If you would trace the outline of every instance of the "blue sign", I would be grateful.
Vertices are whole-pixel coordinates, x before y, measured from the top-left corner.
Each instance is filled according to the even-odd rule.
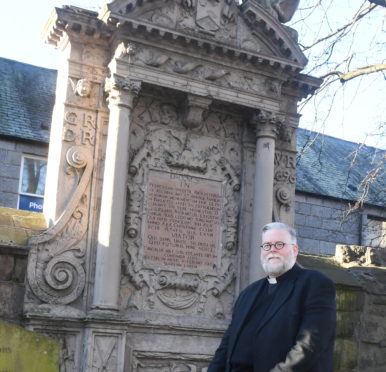
[[[43,198],[41,198],[30,196],[24,195],[20,195],[19,202],[19,209],[24,210],[36,212],[43,212],[43,205],[44,201]]]

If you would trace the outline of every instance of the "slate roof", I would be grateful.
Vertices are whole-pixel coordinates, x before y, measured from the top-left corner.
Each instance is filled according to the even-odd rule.
[[[355,201],[361,197],[366,189],[361,183],[368,176],[372,175],[377,168],[376,178],[370,183],[365,203],[385,207],[386,203],[386,151],[333,137],[304,129],[298,127],[297,134],[297,177],[296,190],[299,191],[341,199]]]
[[[47,69],[3,58],[0,58],[0,135],[5,136],[40,142],[49,142],[49,131],[53,107],[55,102],[56,70]]]
[[[382,166],[386,158],[386,151],[358,144],[304,129],[298,128],[297,133],[297,147],[298,151],[296,191],[346,200],[356,201],[364,193],[360,185],[362,181],[377,165],[382,164],[377,179],[371,183],[366,201],[369,204],[385,207],[386,203],[386,166]],[[49,130],[55,97],[56,71],[26,64],[6,59],[0,57],[0,136],[5,136],[40,142],[49,142]]]

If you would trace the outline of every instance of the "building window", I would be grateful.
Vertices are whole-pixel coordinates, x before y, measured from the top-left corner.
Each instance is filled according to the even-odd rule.
[[[364,221],[363,226],[362,245],[367,246],[373,247],[386,248],[386,223],[385,219],[373,216],[368,216]]]
[[[19,186],[19,197],[18,208],[24,210],[39,212],[43,212],[44,193],[47,164],[47,159],[40,157],[26,155],[22,157],[20,181]]]

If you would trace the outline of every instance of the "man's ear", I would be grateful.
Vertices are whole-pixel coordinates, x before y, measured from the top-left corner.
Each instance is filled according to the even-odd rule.
[[[299,252],[299,250],[298,245],[293,245],[294,252],[295,256],[297,256]]]

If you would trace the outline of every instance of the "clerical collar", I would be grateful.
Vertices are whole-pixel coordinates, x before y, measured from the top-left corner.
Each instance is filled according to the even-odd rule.
[[[295,262],[295,265],[289,270],[283,274],[278,277],[274,277],[274,278],[267,277],[269,284],[276,284],[289,279],[298,269],[298,266]]]

